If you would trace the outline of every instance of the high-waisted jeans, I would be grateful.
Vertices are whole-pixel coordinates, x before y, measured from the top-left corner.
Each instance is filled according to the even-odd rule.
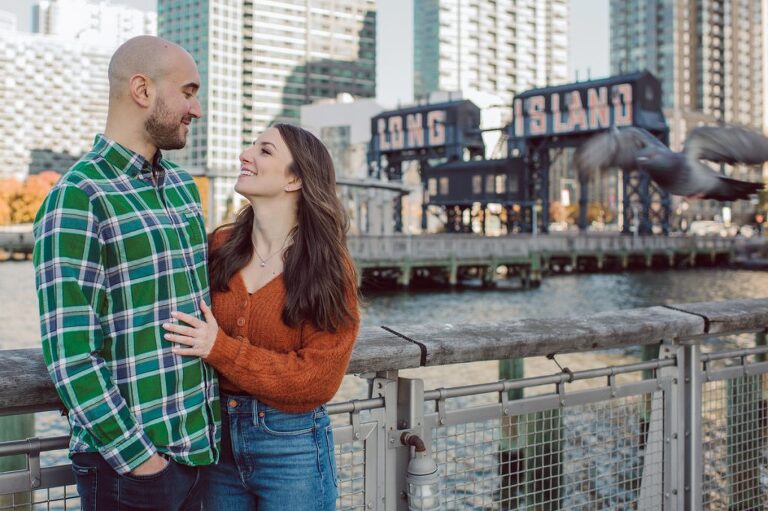
[[[222,447],[220,462],[201,471],[201,480],[204,510],[313,511],[330,511],[334,509],[337,492],[337,480],[332,431],[325,407],[321,406],[307,413],[286,413],[266,405],[253,397],[222,394]]]

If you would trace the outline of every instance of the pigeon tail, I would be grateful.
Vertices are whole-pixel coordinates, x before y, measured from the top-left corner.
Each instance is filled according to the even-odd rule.
[[[755,193],[764,188],[764,184],[737,180],[721,176],[718,176],[719,182],[716,188],[704,194],[702,198],[707,199],[712,199],[720,201],[732,201],[742,199],[748,199],[750,195]]]

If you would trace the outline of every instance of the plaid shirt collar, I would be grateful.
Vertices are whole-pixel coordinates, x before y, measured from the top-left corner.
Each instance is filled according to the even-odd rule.
[[[118,171],[124,173],[133,178],[138,178],[144,180],[151,180],[153,172],[158,176],[163,176],[165,168],[162,164],[163,158],[162,153],[158,148],[151,162],[141,155],[110,139],[102,134],[97,134],[94,141],[93,151],[103,157],[105,161]]]

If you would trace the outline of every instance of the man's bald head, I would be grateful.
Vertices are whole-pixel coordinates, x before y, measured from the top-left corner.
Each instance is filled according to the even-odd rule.
[[[130,39],[121,45],[115,52],[111,59],[108,70],[108,74],[110,90],[110,98],[115,99],[128,92],[129,82],[132,77],[138,74],[144,75],[155,82],[162,80],[181,59],[193,60],[189,53],[177,44],[155,36],[139,36]]]

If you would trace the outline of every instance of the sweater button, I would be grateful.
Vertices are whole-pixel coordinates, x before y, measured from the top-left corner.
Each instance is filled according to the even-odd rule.
[[[241,327],[245,325],[245,318],[241,317],[237,319],[237,325]]]
[[[236,335],[236,340],[240,341],[244,341],[246,339],[243,336],[239,335],[237,337]]]
[[[246,309],[248,305],[248,301],[247,299],[242,302],[241,307],[242,309]]]

